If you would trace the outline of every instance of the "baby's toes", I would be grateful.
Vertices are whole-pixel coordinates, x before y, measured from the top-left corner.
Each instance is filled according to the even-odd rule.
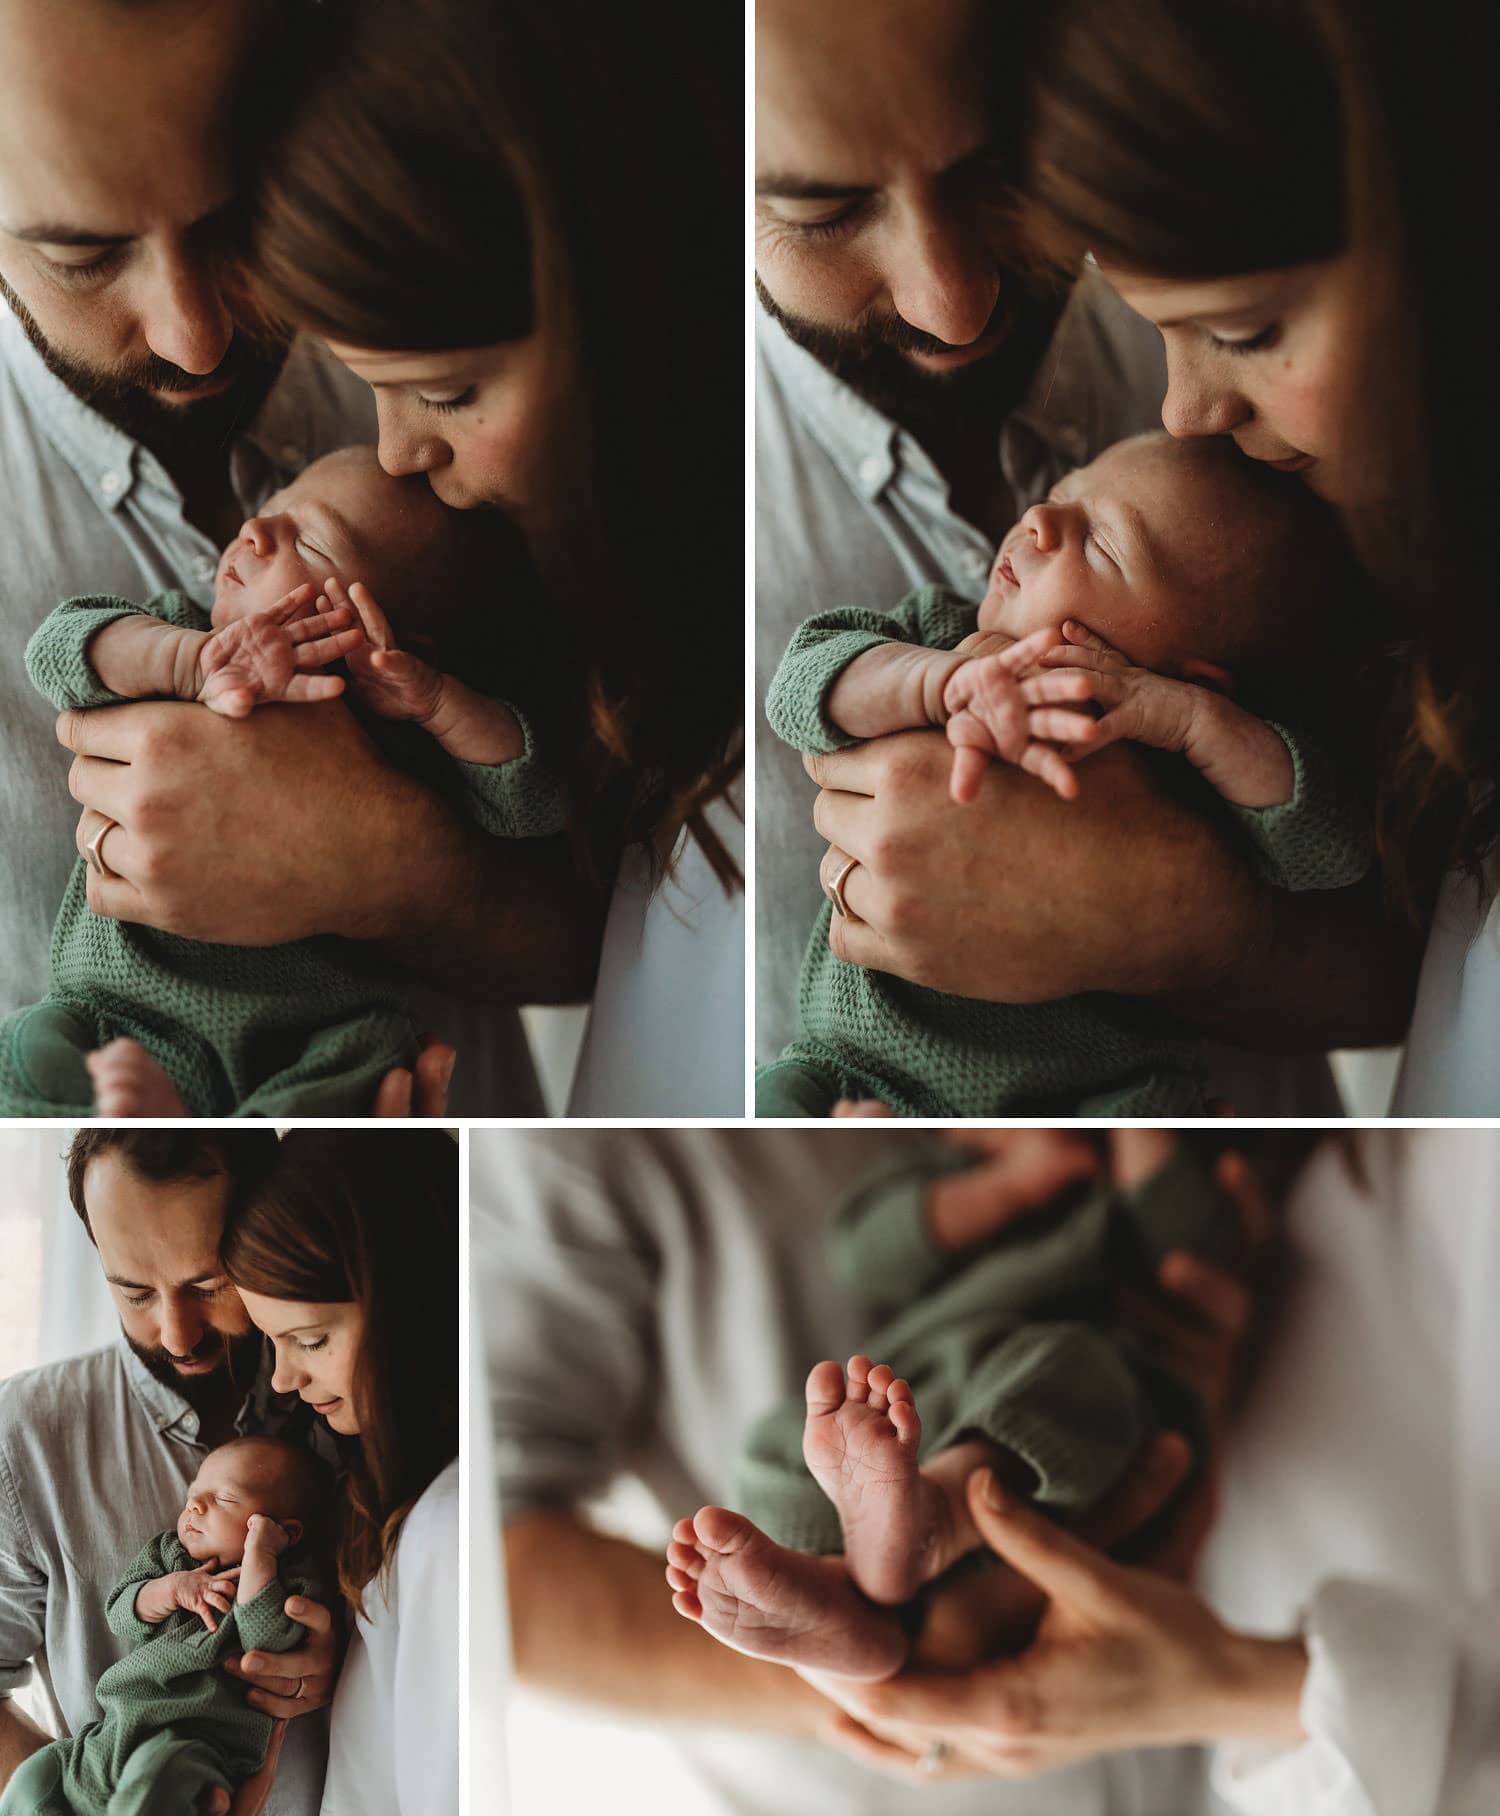
[[[895,1378],[894,1372],[888,1365],[880,1364],[871,1370],[868,1380],[869,1390],[869,1405],[876,1411],[886,1411],[888,1392]]]
[[[867,1399],[869,1378],[872,1365],[867,1357],[859,1354],[849,1358],[847,1365],[847,1389],[846,1396],[849,1401],[858,1404],[863,1403]]]
[[[908,1388],[908,1397],[902,1400],[892,1400],[889,1407],[889,1416],[898,1438],[904,1446],[912,1446],[920,1442],[921,1420],[914,1403],[910,1398]]]
[[[845,1399],[845,1382],[843,1370],[834,1361],[822,1361],[814,1367],[807,1378],[805,1396],[809,1416],[823,1417],[835,1412]]]
[[[704,1561],[701,1554],[695,1546],[675,1541],[667,1547],[666,1555],[669,1565],[687,1578],[695,1578],[701,1574],[704,1567]]]

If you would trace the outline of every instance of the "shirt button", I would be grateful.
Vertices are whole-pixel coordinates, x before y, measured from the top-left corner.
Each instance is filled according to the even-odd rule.
[[[880,456],[871,454],[863,458],[858,466],[858,474],[862,483],[868,486],[876,485],[884,476],[886,471],[886,464]]]
[[[105,498],[112,499],[119,496],[124,487],[124,478],[117,470],[109,470],[102,475],[99,482],[101,492]]]
[[[303,464],[304,456],[302,448],[296,444],[286,443],[280,449],[280,458],[283,465],[293,468],[299,467]]]

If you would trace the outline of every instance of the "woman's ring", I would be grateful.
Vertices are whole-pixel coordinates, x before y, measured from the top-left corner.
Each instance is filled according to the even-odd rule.
[[[835,912],[844,918],[851,918],[843,893],[846,880],[859,862],[858,858],[850,857],[843,864],[833,879],[827,892]]]
[[[100,827],[86,843],[85,851],[88,864],[103,879],[119,880],[119,874],[111,869],[105,862],[102,856],[102,844],[107,834],[119,824],[116,820],[106,817]]]
[[[942,1772],[953,1751],[951,1744],[942,1739],[933,1739],[918,1761],[918,1770],[927,1775],[934,1776]]]

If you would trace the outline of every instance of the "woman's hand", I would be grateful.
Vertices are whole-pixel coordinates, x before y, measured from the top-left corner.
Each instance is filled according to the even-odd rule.
[[[1046,1609],[1031,1645],[1019,1655],[990,1661],[964,1674],[907,1672],[877,1685],[843,1684],[836,1698],[865,1734],[842,1728],[839,1737],[868,1761],[921,1781],[976,1772],[1007,1778],[1026,1777],[1110,1750],[1237,1739],[1295,1744],[1303,1735],[1298,1709],[1308,1661],[1300,1639],[1254,1639],[1227,1629],[1193,1591],[1175,1582],[1113,1562],[1006,1492],[989,1471],[981,1471],[967,1485],[971,1512],[987,1545],[1046,1596]]]
[[[836,956],[942,990],[990,1001],[1038,1002],[1096,989],[1138,995],[1214,987],[1264,941],[1265,897],[1226,833],[1205,816],[1157,792],[1139,753],[1115,746],[1090,761],[1089,786],[1067,803],[1010,765],[987,764],[974,800],[959,806],[948,797],[951,750],[939,732],[911,732],[803,761],[822,791],[814,806],[815,825],[830,846],[820,873],[825,890],[849,856],[858,860],[843,886],[850,917],[834,917],[829,941]]]
[[[250,1653],[224,1660],[224,1670],[251,1686],[246,1698],[248,1705],[278,1719],[297,1717],[326,1705],[331,1699],[336,1672],[337,1652],[332,1616],[327,1606],[293,1596],[284,1603],[284,1613],[308,1630],[308,1640],[299,1650],[282,1653]]]

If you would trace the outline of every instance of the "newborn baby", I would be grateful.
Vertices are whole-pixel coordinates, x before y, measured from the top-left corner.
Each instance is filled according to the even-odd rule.
[[[1315,670],[1309,640],[1330,635],[1355,582],[1337,520],[1301,486],[1243,458],[1223,437],[1182,443],[1158,433],[1123,442],[1068,477],[1005,536],[980,607],[936,586],[912,594],[889,615],[855,608],[821,613],[800,626],[768,691],[767,714],[776,732],[799,750],[828,751],[893,731],[944,725],[954,746],[953,795],[971,800],[990,757],[1019,763],[1067,799],[1079,788],[1072,763],[1124,738],[1185,758],[1241,826],[1260,872],[1283,889],[1340,888],[1359,879],[1373,854],[1373,816],[1326,757],[1228,697],[1239,689],[1262,704],[1294,701]],[[809,945],[798,992],[805,1035],[757,1075],[758,1116],[826,1116],[837,1104],[870,1100],[900,1114],[937,1117],[1036,1114],[1123,1117],[1202,1114],[1206,1106],[1196,1044],[1157,1022],[1145,1003],[1097,994],[1037,1005],[990,1004],[942,994],[837,960],[828,948],[829,905]]]
[[[833,1263],[852,1295],[889,1313],[870,1347],[888,1361],[821,1362],[809,1374],[803,1403],[774,1408],[748,1436],[738,1474],[739,1512],[711,1506],[675,1526],[666,1569],[676,1608],[737,1651],[867,1681],[890,1676],[907,1661],[918,1594],[976,1552],[988,1560],[964,1494],[972,1471],[990,1467],[1012,1488],[1063,1520],[1085,1515],[1121,1480],[1155,1428],[1183,1430],[1202,1460],[1208,1424],[1196,1396],[1120,1331],[1111,1303],[1121,1285],[1153,1283],[1166,1255],[1184,1251],[1223,1265],[1235,1261],[1244,1241],[1236,1206],[1168,1130],[1127,1128],[1112,1130],[1113,1183],[1096,1185],[1055,1130],[1018,1133],[1004,1184],[952,1198],[941,1225],[934,1214],[933,1181],[975,1165],[975,1156],[921,1142],[886,1160],[853,1191],[831,1225]],[[967,1580],[961,1608],[946,1607],[948,1663],[976,1662],[992,1649],[1006,1584]]]
[[[276,701],[315,711],[347,686],[328,664],[343,659],[353,700],[393,738],[409,727],[401,761],[436,760],[431,780],[484,830],[498,837],[546,836],[561,829],[560,806],[520,709],[484,695],[411,650],[412,643],[458,654],[473,616],[496,587],[494,524],[444,508],[421,476],[397,479],[383,472],[372,448],[352,447],[318,460],[246,523],[220,559],[209,617],[181,592],[163,593],[140,607],[112,597],[67,600],[39,628],[25,652],[32,682],[60,710],[163,697],[193,702],[235,719]],[[85,862],[72,875],[52,941],[48,999],[0,1023],[0,1115],[367,1115],[385,1072],[414,1063],[418,1042],[397,981],[378,972],[369,947],[328,937],[262,949],[213,945],[94,914],[87,905]],[[90,842],[88,860],[106,876],[117,841],[128,847],[129,829],[109,821]],[[358,863],[358,822],[350,823],[350,863]]]
[[[262,1766],[274,1720],[246,1704],[244,1686],[219,1671],[223,1658],[250,1651],[286,1652],[304,1643],[307,1630],[283,1613],[290,1595],[322,1600],[311,1539],[323,1532],[335,1496],[331,1473],[312,1452],[268,1438],[238,1438],[208,1453],[199,1468],[174,1531],[158,1534],[143,1547],[107,1600],[111,1630],[132,1649],[101,1676],[95,1690],[103,1717],[67,1739],[55,1741],[23,1762],[0,1799],[0,1816],[188,1816],[209,1788],[233,1789]]]

